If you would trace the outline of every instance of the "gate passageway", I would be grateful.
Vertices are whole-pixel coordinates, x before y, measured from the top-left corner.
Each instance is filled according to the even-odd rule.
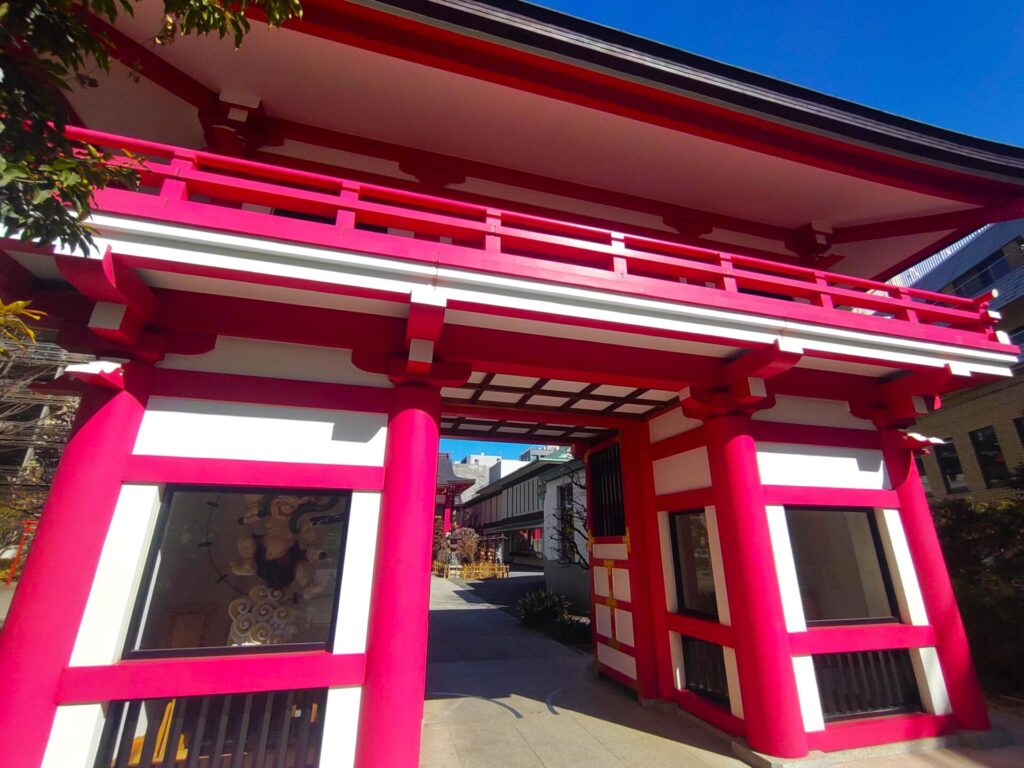
[[[593,768],[632,766],[738,766],[744,765],[729,755],[729,744],[677,713],[640,706],[622,686],[593,676],[589,668],[593,658],[523,626],[502,605],[512,605],[516,595],[543,586],[543,574],[515,573],[505,582],[463,582],[432,578],[428,662],[421,768],[549,768],[587,765]]]

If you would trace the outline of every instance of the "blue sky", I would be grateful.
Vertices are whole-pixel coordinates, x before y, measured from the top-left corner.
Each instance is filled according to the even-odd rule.
[[[1019,0],[977,0],[970,2],[909,0],[825,2],[821,0],[777,0],[753,2],[671,0],[543,0],[539,4],[678,47],[700,55],[945,128],[1024,147],[1022,51],[1024,47],[1024,3]]]
[[[832,2],[817,0],[781,0],[753,2],[693,2],[689,0],[542,0],[541,5],[656,40],[707,57],[910,118],[983,138],[1024,147],[1024,3],[1019,0],[978,0],[966,3],[947,0]],[[516,459],[524,446],[511,444],[446,440],[441,445],[457,461],[469,453],[483,452]]]
[[[498,455],[504,458],[513,459],[518,459],[523,450],[529,446],[519,444],[461,440],[442,438],[440,442],[440,450],[451,454],[453,461],[458,462],[469,454],[484,453],[491,455]]]

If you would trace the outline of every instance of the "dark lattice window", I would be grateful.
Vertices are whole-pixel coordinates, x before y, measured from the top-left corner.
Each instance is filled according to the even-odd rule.
[[[123,701],[110,702],[94,768],[128,768],[132,766],[178,766],[182,768],[204,768],[208,766],[264,768],[313,768],[319,764],[327,689],[302,690]]]
[[[615,444],[592,454],[590,458],[590,473],[589,480],[591,492],[592,532],[594,536],[621,536],[625,534],[625,516],[621,478],[621,465],[619,445]]]
[[[685,683],[686,689],[725,706],[729,705],[727,678],[722,647],[699,639],[682,636]]]
[[[909,652],[905,649],[814,655],[813,661],[825,721],[875,715],[921,711],[921,700]]]

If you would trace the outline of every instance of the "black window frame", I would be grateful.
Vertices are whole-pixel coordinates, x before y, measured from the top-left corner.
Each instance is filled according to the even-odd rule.
[[[707,525],[706,509],[702,508],[693,509],[670,512],[668,518],[676,585],[677,602],[676,613],[702,619],[706,619],[719,623],[720,617],[717,600],[717,584],[715,588],[715,608],[713,612],[707,612],[685,607],[683,603],[684,587],[682,577],[682,566],[680,562],[678,536],[674,518],[699,514],[705,516],[705,529]],[[709,534],[709,555],[713,576],[714,574],[714,563],[710,551],[711,543]]]
[[[164,485],[161,494],[161,506],[157,516],[127,629],[121,660],[246,655],[306,651],[329,650],[336,632],[339,615],[339,604],[350,523],[353,489],[316,489],[285,487],[256,487],[231,485],[169,484]],[[183,648],[143,649],[136,647],[141,639],[143,618],[146,612],[159,555],[166,533],[174,492],[223,493],[290,495],[337,495],[345,497],[344,530],[339,544],[336,580],[337,590],[333,597],[332,617],[325,642],[285,643],[269,645],[236,646],[222,645],[218,646]]]
[[[965,475],[962,461],[959,456],[955,443],[951,437],[943,438],[943,443],[934,444],[933,454],[939,467],[941,477],[947,494],[956,494],[969,492],[969,488],[966,480],[958,481],[962,483],[963,487],[954,490],[950,483],[944,464],[947,458],[941,455],[944,451],[948,450],[952,451],[953,456],[960,467],[960,475]]]
[[[867,507],[839,507],[812,505],[786,505],[784,508],[787,514],[787,532],[789,524],[788,511],[793,510],[829,512],[854,512],[866,514],[868,520],[872,541],[879,566],[887,601],[892,615],[888,617],[866,617],[850,619],[808,619],[805,614],[805,623],[808,627],[851,626],[885,624],[900,624],[904,623],[896,593],[891,567],[882,541],[875,508]],[[797,583],[800,587],[799,572],[797,571]]]
[[[973,452],[984,481],[986,489],[996,489],[1008,487],[1012,481],[1013,474],[1007,465],[1004,452],[999,441],[999,436],[994,426],[989,425],[968,432],[968,436],[971,443]],[[979,443],[981,439],[978,435],[990,429],[994,444],[1003,460],[1001,465],[1006,474],[1002,479],[992,477],[993,463],[983,461],[983,454]],[[995,465],[1000,464],[995,461]]]

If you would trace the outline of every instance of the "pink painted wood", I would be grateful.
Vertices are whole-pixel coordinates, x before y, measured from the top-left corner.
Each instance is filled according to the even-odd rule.
[[[126,150],[147,156],[143,179],[147,188],[161,190],[159,196],[108,189],[97,196],[98,210],[332,247],[345,246],[453,267],[560,282],[570,285],[720,307],[727,293],[727,306],[758,314],[921,339],[1012,352],[1010,346],[997,343],[985,296],[976,300],[913,289],[895,289],[887,284],[798,266],[508,211],[239,159],[70,127],[69,136],[116,150]],[[323,225],[238,209],[242,202],[323,217]],[[352,222],[415,232],[416,240],[351,228]],[[169,190],[166,181],[185,187]],[[436,241],[439,237],[452,238],[454,243]]]

